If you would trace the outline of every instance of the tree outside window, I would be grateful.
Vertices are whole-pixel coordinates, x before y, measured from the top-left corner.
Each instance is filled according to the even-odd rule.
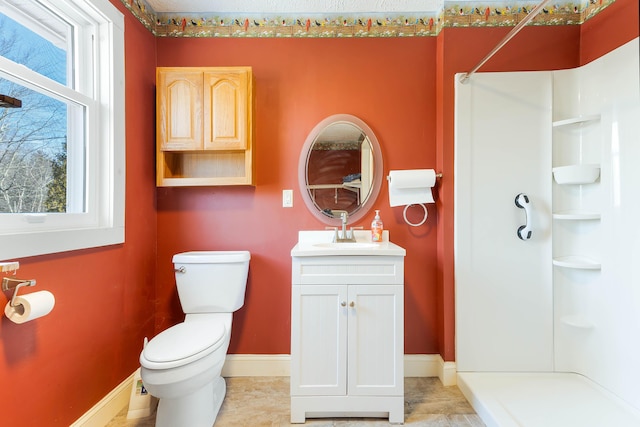
[[[22,101],[19,108],[0,107],[0,213],[22,213],[67,212],[67,106],[64,102],[0,77],[0,94]],[[26,66],[39,73],[63,84],[66,80],[66,53],[48,41],[0,13],[0,55]]]

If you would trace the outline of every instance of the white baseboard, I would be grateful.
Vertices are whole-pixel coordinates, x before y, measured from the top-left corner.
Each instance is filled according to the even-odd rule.
[[[404,377],[433,377],[438,376],[438,369],[442,359],[439,355],[414,354],[412,355],[404,355]]]
[[[222,376],[227,377],[260,376],[290,376],[290,355],[286,354],[276,355],[248,354],[231,354],[226,357],[225,364],[222,371]],[[405,377],[439,377],[443,384],[447,386],[456,384],[456,371],[454,362],[445,362],[440,355],[421,354],[419,355],[404,355],[404,367]]]
[[[430,354],[408,355],[404,355],[404,369],[405,377],[438,377],[445,386],[449,386],[456,385],[456,379],[457,379],[455,362],[445,362],[439,354],[432,355]]]
[[[441,357],[440,359],[441,363],[438,376],[445,387],[446,386],[452,386],[457,385],[457,371],[455,362],[445,362]]]
[[[259,354],[227,354],[225,362],[222,371],[222,377],[269,376],[290,376],[290,355],[286,354],[275,355]]]
[[[135,371],[117,386],[93,407],[69,427],[103,427],[109,423],[119,412],[129,404],[131,388],[134,380]]]
[[[270,376],[290,376],[290,354],[275,355],[247,354],[231,354],[226,356],[226,360],[222,372],[223,377]],[[130,392],[134,380],[135,372],[134,372],[92,408],[69,427],[103,427],[109,422],[124,408],[129,404]],[[439,354],[404,355],[404,367],[405,377],[438,377],[445,386],[456,385],[456,367],[455,362],[445,362]]]

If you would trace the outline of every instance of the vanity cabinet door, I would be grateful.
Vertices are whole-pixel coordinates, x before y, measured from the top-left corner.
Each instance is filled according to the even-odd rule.
[[[403,370],[404,338],[403,286],[393,285],[350,285],[348,289],[348,334],[349,338],[348,357],[348,395],[404,395],[404,374]]]
[[[203,81],[202,72],[197,70],[159,69],[157,73],[157,128],[159,145],[162,151],[198,150],[203,148],[202,105]]]
[[[292,290],[291,370],[291,394],[299,396],[326,395],[346,395],[347,323],[347,285],[293,285]]]
[[[243,68],[237,70],[231,69],[204,73],[204,148],[208,150],[241,150],[246,149],[248,145],[250,124],[249,123],[249,73],[247,69]]]
[[[402,395],[404,391],[403,374],[404,335],[403,328],[403,287],[396,285],[294,285],[292,293],[291,379],[292,395]]]

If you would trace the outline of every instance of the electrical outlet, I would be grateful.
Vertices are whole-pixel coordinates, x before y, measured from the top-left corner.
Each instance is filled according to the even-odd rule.
[[[282,206],[285,207],[293,207],[293,190],[291,189],[285,189],[284,191],[283,189],[282,200]]]

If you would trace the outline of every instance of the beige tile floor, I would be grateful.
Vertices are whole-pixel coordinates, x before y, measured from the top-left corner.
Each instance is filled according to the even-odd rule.
[[[289,377],[235,377],[226,379],[227,385],[227,395],[215,423],[215,427],[270,427],[303,426],[302,424],[289,424]],[[483,427],[484,425],[456,386],[444,387],[438,378],[405,378],[405,425],[413,426],[446,427]],[[388,421],[383,419],[340,418],[336,419],[307,419],[306,425],[317,427],[370,427],[389,426]],[[126,420],[127,410],[125,407],[106,427],[150,427],[155,425],[155,415],[135,420]]]

